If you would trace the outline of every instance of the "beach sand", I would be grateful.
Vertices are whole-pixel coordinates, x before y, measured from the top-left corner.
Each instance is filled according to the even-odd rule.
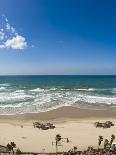
[[[69,107],[63,107],[47,112],[33,114],[11,115],[1,115],[0,118],[0,143],[1,145],[5,145],[9,142],[14,141],[17,145],[22,151],[44,152],[51,152],[55,151],[55,145],[52,145],[52,143],[55,139],[56,134],[60,134],[63,138],[69,138],[70,142],[68,144],[65,142],[62,143],[62,146],[59,146],[59,151],[65,151],[73,147],[73,146],[77,146],[79,150],[81,150],[85,149],[89,146],[99,147],[98,146],[98,138],[101,134],[105,139],[108,138],[109,140],[111,135],[116,133],[116,125],[113,127],[106,129],[99,128],[95,128],[94,123],[94,122],[98,121],[103,122],[109,120],[116,124],[116,111],[112,109],[101,109],[103,110],[96,109],[92,109]],[[33,127],[33,123],[34,121],[45,122],[52,122],[57,127],[54,129],[52,129],[44,131]]]

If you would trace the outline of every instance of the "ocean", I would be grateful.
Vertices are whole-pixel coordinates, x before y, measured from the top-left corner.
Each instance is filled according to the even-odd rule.
[[[91,105],[97,104],[98,105],[111,105],[115,106],[116,104],[116,76],[0,76],[0,114],[9,114],[24,113],[28,113],[46,111],[57,108],[57,107],[74,105],[75,106],[79,103],[83,103]]]

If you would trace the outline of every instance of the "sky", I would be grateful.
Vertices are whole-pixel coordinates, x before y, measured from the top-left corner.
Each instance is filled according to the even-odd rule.
[[[81,75],[103,75],[116,75],[116,0],[0,0],[0,75],[68,75],[74,75],[72,74]]]

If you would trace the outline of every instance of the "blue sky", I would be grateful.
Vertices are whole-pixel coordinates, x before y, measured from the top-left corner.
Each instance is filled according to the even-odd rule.
[[[0,67],[0,75],[15,74],[13,75],[22,74],[116,74],[116,0],[49,0],[0,0]]]

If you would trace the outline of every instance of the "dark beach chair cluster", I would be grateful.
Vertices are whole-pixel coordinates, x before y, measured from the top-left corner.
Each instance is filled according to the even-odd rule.
[[[45,124],[37,122],[34,122],[33,124],[34,128],[42,129],[43,130],[54,129],[56,127],[51,123],[45,123]]]
[[[115,125],[110,121],[107,121],[102,123],[100,122],[95,122],[94,124],[97,129],[98,127],[101,128],[109,128]]]

